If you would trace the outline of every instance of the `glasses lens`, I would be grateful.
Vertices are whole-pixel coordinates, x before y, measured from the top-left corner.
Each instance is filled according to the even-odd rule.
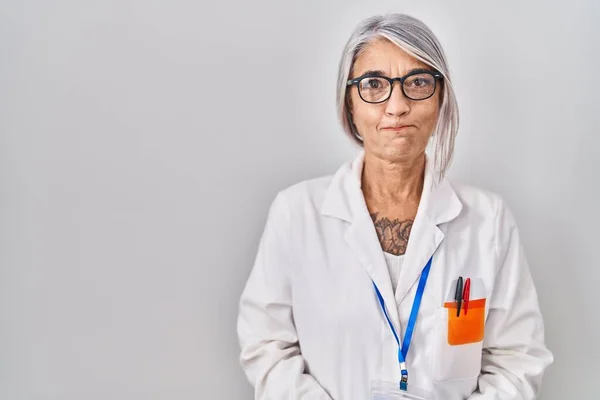
[[[430,97],[434,93],[435,89],[435,79],[432,74],[425,73],[410,76],[404,81],[403,86],[404,91],[406,96],[414,100],[419,100],[424,99]]]
[[[391,86],[387,80],[379,77],[366,77],[359,82],[359,89],[361,97],[364,101],[369,102],[380,102],[386,99],[389,95]]]

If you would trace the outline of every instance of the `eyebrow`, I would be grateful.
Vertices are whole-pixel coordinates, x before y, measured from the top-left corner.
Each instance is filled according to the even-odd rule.
[[[366,77],[371,76],[375,77],[379,76],[383,77],[386,76],[384,72],[380,70],[368,70],[354,79],[356,79],[360,77]],[[432,69],[428,69],[420,67],[421,68],[414,68],[408,71],[404,76],[408,75],[412,73],[419,73],[424,72],[431,73],[435,73],[437,72]]]

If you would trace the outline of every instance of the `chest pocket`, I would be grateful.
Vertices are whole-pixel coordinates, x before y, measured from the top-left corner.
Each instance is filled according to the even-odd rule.
[[[432,359],[432,377],[434,381],[439,382],[462,379],[476,379],[480,373],[484,334],[486,307],[486,301],[485,288],[482,280],[478,278],[471,278],[471,294],[466,314],[462,304],[459,316],[458,311],[454,297],[457,281],[453,281],[448,291],[444,303],[436,310]]]

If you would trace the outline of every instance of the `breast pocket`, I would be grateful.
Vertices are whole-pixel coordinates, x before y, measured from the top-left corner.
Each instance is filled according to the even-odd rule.
[[[453,282],[443,305],[437,309],[435,324],[432,358],[432,373],[434,381],[439,382],[461,379],[475,379],[480,374],[485,322],[486,298],[483,283],[480,279],[472,279],[470,300],[466,314],[462,304],[459,316],[457,313],[457,304],[452,300],[454,291],[456,287],[456,281]]]

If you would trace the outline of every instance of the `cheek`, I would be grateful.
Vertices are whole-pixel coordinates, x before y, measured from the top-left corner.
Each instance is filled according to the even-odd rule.
[[[352,99],[353,103],[352,111],[353,119],[354,123],[359,130],[362,128],[363,130],[367,130],[367,132],[361,132],[361,134],[369,134],[368,130],[371,130],[375,128],[381,118],[381,112],[380,108],[375,105],[371,105],[364,102],[358,97],[358,103],[354,98]]]
[[[436,109],[431,112],[429,120],[430,126],[431,129],[435,128],[439,115],[439,110]]]
[[[427,133],[432,133],[431,131],[435,128],[439,115],[439,107],[436,101],[430,104],[424,105],[423,109],[420,110],[421,119],[422,123],[422,127],[428,131]]]

